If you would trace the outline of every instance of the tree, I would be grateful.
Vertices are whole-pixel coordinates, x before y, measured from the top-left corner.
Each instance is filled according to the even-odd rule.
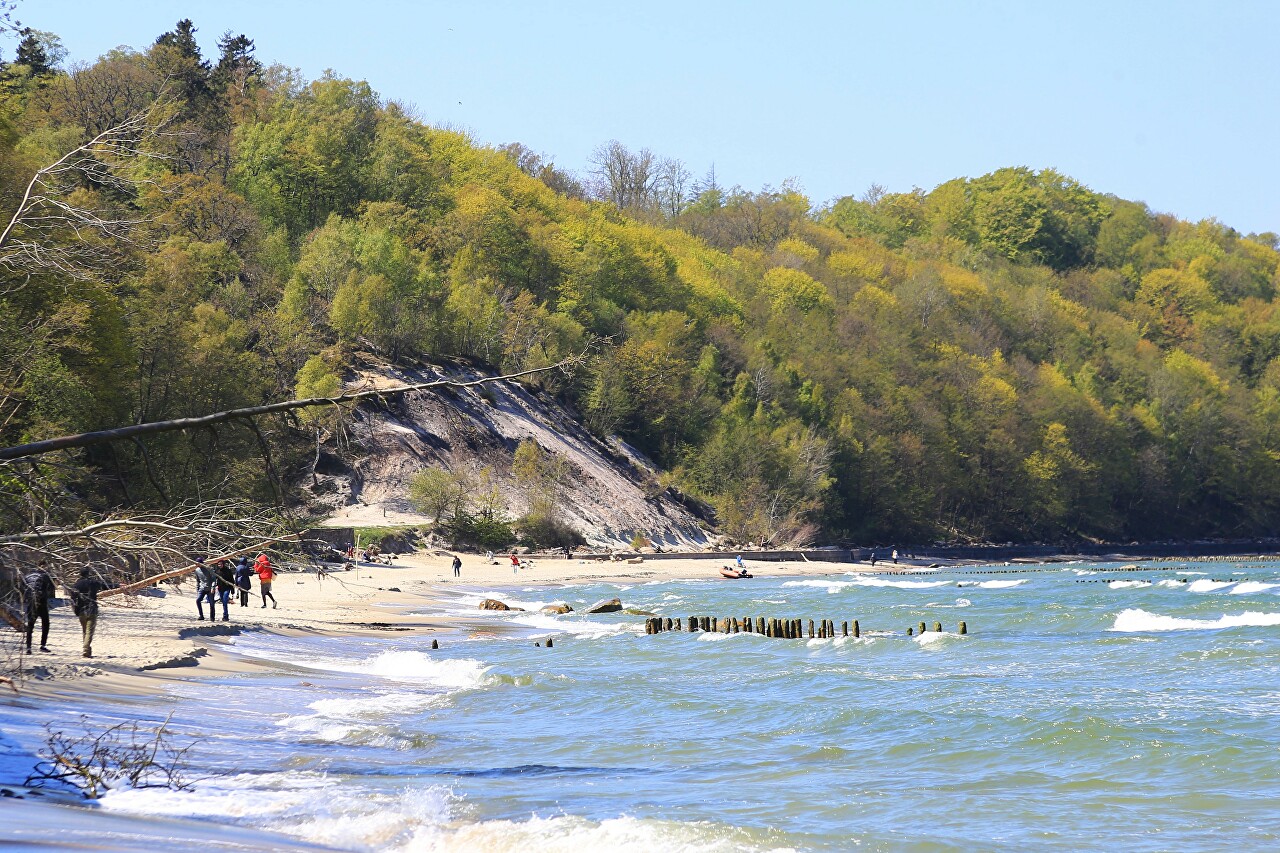
[[[612,140],[596,148],[591,157],[592,172],[598,183],[597,196],[611,202],[621,210],[645,211],[650,209],[658,176],[658,160],[648,148],[633,152],[616,140]]]

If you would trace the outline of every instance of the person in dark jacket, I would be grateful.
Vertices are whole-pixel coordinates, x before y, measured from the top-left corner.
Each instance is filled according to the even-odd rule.
[[[38,617],[41,622],[40,652],[48,652],[47,643],[50,626],[49,602],[54,596],[56,591],[54,583],[43,562],[24,576],[22,589],[26,620],[25,638],[27,652],[31,653],[34,627]]]
[[[93,657],[92,646],[99,610],[97,598],[98,592],[111,588],[91,566],[84,566],[81,571],[79,579],[69,591],[74,612],[82,625],[83,657]]]
[[[247,607],[251,588],[251,580],[253,573],[247,557],[241,556],[237,562],[234,572],[235,583],[239,593],[239,603],[241,607]]]
[[[222,606],[222,621],[229,621],[228,607],[231,593],[235,586],[234,574],[231,564],[226,560],[219,560],[214,567],[218,599]],[[213,616],[211,611],[211,621]]]
[[[209,618],[212,622],[215,618],[215,601],[216,575],[212,567],[205,563],[204,557],[198,556],[193,559],[198,565],[195,572],[195,576],[197,588],[197,596],[196,600],[199,620],[204,621],[203,603],[207,600],[210,613]]]

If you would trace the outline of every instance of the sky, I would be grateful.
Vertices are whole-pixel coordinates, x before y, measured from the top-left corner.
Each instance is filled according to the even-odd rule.
[[[698,177],[714,166],[720,184],[756,190],[794,180],[815,205],[864,192],[874,182],[896,193],[1015,165],[1057,169],[1089,186],[1192,221],[1212,217],[1244,233],[1280,230],[1280,2],[1198,2],[1129,0],[820,2],[535,2],[378,2],[199,0],[21,0],[15,14],[24,24],[59,34],[73,61],[90,61],[119,44],[144,49],[183,16],[193,19],[205,54],[217,58],[216,41],[227,30],[253,38],[260,61],[296,67],[311,79],[330,69],[342,76],[367,80],[384,98],[412,104],[423,121],[468,131],[479,144],[522,143],[571,171],[586,173],[594,149],[611,139],[682,161]],[[12,40],[0,49],[12,58]]]

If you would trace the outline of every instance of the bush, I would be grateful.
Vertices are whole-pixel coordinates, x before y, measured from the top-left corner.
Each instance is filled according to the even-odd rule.
[[[540,515],[527,515],[516,522],[521,534],[521,543],[534,547],[573,547],[586,543],[581,534],[557,518]]]
[[[455,517],[448,529],[455,545],[475,545],[488,550],[501,550],[517,540],[510,523],[504,519],[462,514]]]

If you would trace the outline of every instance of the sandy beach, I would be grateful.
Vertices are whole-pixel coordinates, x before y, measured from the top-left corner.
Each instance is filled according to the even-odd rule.
[[[273,585],[279,606],[262,608],[256,578],[248,607],[240,607],[233,592],[228,621],[197,620],[194,581],[188,576],[180,584],[160,583],[151,594],[109,597],[102,601],[92,660],[81,657],[80,628],[68,605],[52,609],[48,654],[36,651],[22,660],[24,690],[40,683],[87,676],[122,675],[213,665],[218,639],[244,631],[259,631],[355,634],[406,632],[441,635],[466,628],[459,620],[421,615],[431,611],[439,592],[453,586],[477,587],[542,586],[599,581],[638,582],[716,577],[720,566],[733,560],[685,559],[645,560],[639,563],[526,556],[522,568],[514,571],[506,554],[487,561],[483,555],[463,553],[461,578],[453,578],[450,554],[426,552],[395,557],[389,565],[362,562],[329,572],[282,572]],[[755,562],[744,553],[745,565],[756,578],[824,575],[862,571],[907,571],[919,567],[906,560],[898,565],[833,562]],[[752,583],[747,579],[724,583]]]

